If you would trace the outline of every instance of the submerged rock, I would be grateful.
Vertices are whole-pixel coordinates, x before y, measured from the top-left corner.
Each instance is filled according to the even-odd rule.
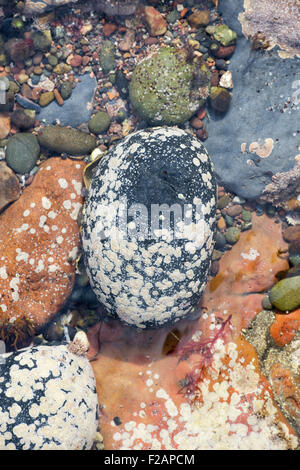
[[[216,186],[209,157],[203,145],[191,135],[177,128],[156,128],[145,131],[139,131],[129,136],[101,159],[92,181],[85,209],[83,240],[87,270],[94,292],[109,312],[126,323],[140,328],[157,327],[176,321],[187,315],[200,298],[205,286],[212,254],[216,204]]]
[[[77,223],[77,216],[82,204],[81,188],[84,163],[68,159],[52,158],[41,165],[31,185],[26,187],[21,197],[0,215],[0,316],[1,325],[0,335],[2,339],[21,342],[28,333],[46,323],[62,306],[72,291],[75,275],[75,262],[79,246],[79,231]]]
[[[52,151],[60,153],[66,153],[72,155],[80,155],[87,154],[96,147],[96,139],[91,135],[76,129],[57,126],[48,126],[39,131],[38,138],[40,145]]]
[[[153,125],[165,125],[181,124],[187,121],[193,115],[200,105],[199,97],[194,100],[192,92],[194,78],[193,71],[193,65],[188,63],[185,52],[169,47],[161,47],[159,51],[142,60],[136,67],[132,75],[129,90],[130,101],[137,113],[148,122]]]
[[[207,126],[208,136],[206,146],[212,158],[218,180],[229,189],[238,195],[247,199],[255,199],[261,196],[264,190],[272,181],[272,176],[278,174],[278,178],[283,179],[285,173],[292,169],[296,162],[295,158],[299,152],[297,148],[297,142],[299,126],[297,117],[299,112],[298,95],[299,84],[297,78],[300,62],[300,58],[288,59],[281,59],[275,49],[269,51],[252,49],[251,42],[246,39],[242,32],[242,28],[238,18],[239,13],[243,11],[243,0],[219,0],[219,9],[227,25],[238,33],[238,37],[235,52],[230,61],[229,69],[232,73],[234,86],[230,108],[223,120],[211,113]],[[268,26],[275,31],[275,21]],[[270,18],[274,14],[271,8],[269,14]],[[269,152],[263,151],[268,147]],[[271,0],[265,3],[270,4]]]
[[[0,450],[91,450],[97,429],[98,408],[95,381],[92,369],[88,361],[85,357],[73,354],[65,344],[58,346],[39,346],[18,351],[1,357],[0,367],[1,377],[0,400],[0,417],[1,421]]]
[[[40,152],[40,147],[37,138],[33,135],[29,133],[19,133],[9,138],[7,146],[5,155],[8,166],[18,173],[23,174],[30,172],[34,166],[39,156]]]
[[[282,311],[291,311],[300,306],[300,276],[297,276],[283,279],[276,284],[272,289],[270,293],[270,300],[273,305],[277,308]]]
[[[54,101],[44,108],[43,107],[39,115],[39,120],[43,120],[44,123],[51,124],[57,120],[59,121],[61,125],[76,127],[83,123],[88,122],[91,117],[92,111],[92,102],[97,85],[96,77],[90,77],[88,73],[84,75],[80,76],[80,80],[74,89],[66,82],[63,83],[60,91],[62,96],[65,101],[63,106],[61,106],[55,101]]]
[[[20,184],[18,179],[12,170],[7,166],[5,162],[0,162],[0,212],[4,208],[10,203],[18,199],[19,195],[20,197],[21,189]]]

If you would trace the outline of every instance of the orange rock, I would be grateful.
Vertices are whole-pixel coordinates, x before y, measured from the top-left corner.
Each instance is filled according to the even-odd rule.
[[[65,105],[64,104],[64,101],[62,97],[57,88],[56,87],[53,91],[55,99],[56,99],[57,103],[61,106]]]
[[[99,355],[92,363],[96,379],[100,406],[104,408],[100,420],[105,449],[193,449],[278,449],[295,448],[298,442],[294,432],[273,400],[270,385],[260,370],[256,353],[253,347],[240,336],[240,332],[261,309],[262,294],[256,294],[273,284],[276,272],[287,267],[287,261],[277,257],[277,250],[285,246],[281,234],[281,227],[265,216],[259,217],[253,216],[253,231],[242,233],[239,242],[220,260],[220,274],[208,284],[202,303],[202,314],[199,320],[183,320],[172,327],[151,331],[137,331],[113,321],[103,323],[92,328],[88,333],[91,345],[90,356]],[[113,423],[116,416],[121,420],[120,426]]]
[[[219,274],[209,282],[201,301],[202,305],[208,309],[208,314],[213,313],[221,318],[226,318],[229,313],[240,312],[233,315],[232,322],[238,334],[262,309],[261,302],[264,295],[259,293],[268,290],[276,281],[275,274],[280,271],[288,269],[288,263],[286,259],[282,259],[278,251],[286,249],[288,245],[282,240],[281,226],[266,216],[259,217],[252,214],[252,229],[241,233],[239,241],[230,251],[226,252],[220,261],[220,267]]]
[[[289,314],[276,314],[274,323],[270,326],[270,332],[275,342],[279,346],[283,346],[289,343],[294,337],[300,327],[300,309],[299,309]]]
[[[2,336],[8,335],[8,322],[10,331],[17,330],[22,322],[29,323],[35,329],[43,325],[55,315],[65,302],[72,290],[75,274],[75,261],[79,245],[79,231],[77,223],[77,215],[82,203],[81,189],[84,163],[68,159],[52,158],[42,164],[31,185],[26,187],[21,197],[0,216],[0,317]],[[2,329],[4,321],[4,334]]]
[[[144,9],[145,19],[149,32],[151,36],[159,36],[164,34],[167,30],[167,25],[166,21],[158,10],[151,6],[146,6]]]
[[[5,162],[1,161],[0,164],[0,211],[4,208],[10,203],[16,200],[20,196],[21,188],[19,181],[14,172],[7,166]]]
[[[2,139],[6,138],[9,133],[11,128],[10,115],[7,113],[0,113],[0,139]]]
[[[117,29],[117,26],[115,24],[111,23],[106,23],[103,27],[102,31],[104,36],[107,37],[108,37],[114,33]]]

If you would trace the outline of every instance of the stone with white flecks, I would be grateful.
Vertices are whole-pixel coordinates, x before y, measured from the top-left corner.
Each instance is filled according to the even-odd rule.
[[[31,185],[26,187],[21,197],[0,215],[0,323],[5,326],[6,333],[2,338],[6,340],[10,335],[13,342],[25,333],[25,325],[29,323],[35,329],[41,326],[51,319],[63,305],[72,291],[75,277],[75,261],[77,257],[80,241],[79,231],[77,220],[78,213],[82,205],[82,178],[84,163],[68,159],[52,158],[41,164]]]
[[[95,381],[92,369],[86,357],[72,354],[66,345],[57,346],[41,346],[24,349],[1,356],[0,369],[0,450],[91,450],[97,429],[98,407]]]
[[[85,219],[83,231],[83,245],[89,278],[96,295],[109,312],[128,324],[141,328],[158,327],[174,322],[185,316],[198,301],[205,287],[213,246],[216,203],[216,185],[211,163],[205,148],[195,137],[176,127],[159,127],[136,132],[127,137],[101,159],[92,181],[85,208]]]

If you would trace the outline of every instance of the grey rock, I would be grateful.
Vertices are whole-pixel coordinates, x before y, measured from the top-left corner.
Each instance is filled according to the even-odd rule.
[[[40,120],[47,124],[52,124],[54,121],[59,120],[61,125],[68,125],[72,127],[76,127],[83,123],[88,122],[92,114],[92,107],[91,105],[97,85],[96,79],[89,76],[89,74],[80,76],[81,83],[80,81],[73,90],[71,97],[66,101],[62,107],[60,106],[54,101],[42,110],[39,116]]]
[[[296,149],[299,144],[299,114],[300,106],[292,103],[292,96],[297,92],[293,87],[299,75],[300,58],[282,60],[275,49],[271,51],[252,50],[250,42],[243,36],[238,18],[238,14],[243,10],[243,0],[219,0],[220,10],[226,24],[238,33],[238,39],[235,52],[231,59],[229,69],[232,73],[234,86],[230,109],[224,118],[216,116],[211,112],[209,121],[207,126],[208,134],[206,145],[214,164],[218,180],[229,189],[241,197],[248,199],[256,199],[261,195],[265,188],[272,180],[273,174],[290,171],[295,163],[295,157],[300,151]],[[255,153],[249,152],[249,145],[254,142],[258,142],[262,146],[267,138],[273,139],[274,147],[270,155],[266,158],[261,158]],[[247,145],[245,153],[240,150],[243,143]]]

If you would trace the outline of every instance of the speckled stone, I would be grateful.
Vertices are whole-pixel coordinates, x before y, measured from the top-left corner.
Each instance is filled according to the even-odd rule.
[[[75,260],[77,256],[79,245],[79,230],[77,222],[78,213],[82,205],[82,174],[85,163],[68,159],[52,158],[42,164],[31,185],[26,188],[20,198],[1,215],[0,222],[0,321],[5,324],[9,323],[10,329],[17,328],[18,322],[24,319],[31,321],[33,327],[37,328],[49,321],[63,305],[70,294],[74,283],[75,273]]]
[[[159,127],[145,131],[139,131],[127,137],[101,159],[92,181],[85,208],[85,219],[83,231],[83,244],[87,269],[91,284],[98,298],[109,312],[128,324],[142,328],[157,327],[176,321],[185,316],[198,301],[205,286],[213,248],[216,202],[216,185],[209,156],[201,143],[191,135],[180,129]],[[145,222],[147,231],[138,236],[131,216],[140,206],[142,211],[146,208],[154,223],[159,224],[159,211],[154,215],[152,204],[160,205],[165,204],[170,208],[176,203],[182,213],[185,205],[187,220],[171,218],[170,229],[152,227],[153,235]],[[124,224],[115,226],[114,219],[119,219],[124,216]],[[125,205],[125,197],[129,218],[126,217]],[[135,223],[141,227],[139,220],[135,217]],[[196,213],[196,205],[201,212]],[[174,224],[176,230],[174,238]]]
[[[66,345],[57,346],[40,346],[17,351],[1,357],[0,370],[1,374],[0,401],[0,450],[90,450],[97,430],[97,421],[98,413],[95,381],[92,369],[86,357],[76,355],[69,351]]]

